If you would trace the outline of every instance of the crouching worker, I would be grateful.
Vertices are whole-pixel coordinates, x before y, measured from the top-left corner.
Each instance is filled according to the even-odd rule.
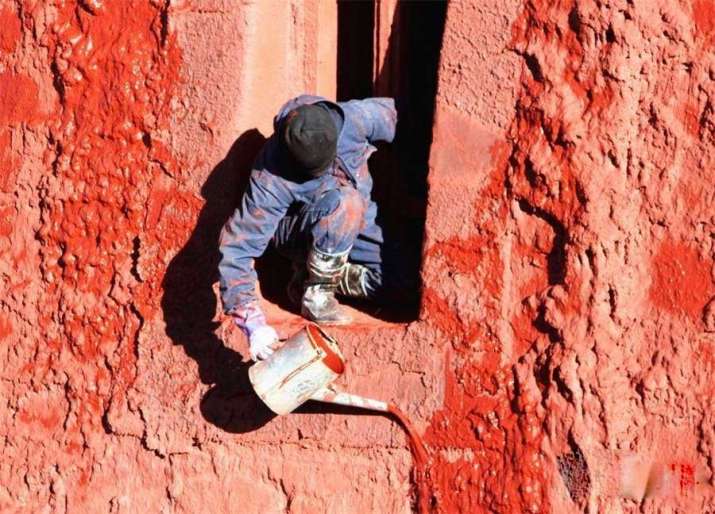
[[[293,262],[294,276],[288,286],[288,295],[308,320],[327,325],[347,324],[352,320],[337,302],[336,295],[376,300],[384,291],[382,259],[383,232],[376,222],[377,206],[371,199],[372,181],[367,165],[368,158],[375,149],[372,143],[379,141],[390,142],[394,139],[397,117],[393,99],[375,98],[335,103],[320,97],[303,95],[290,101],[283,106],[274,120],[274,133],[266,142],[256,160],[242,201],[223,229],[220,238],[220,287],[224,309],[249,338],[251,356],[254,360],[269,357],[278,341],[276,331],[269,325],[258,303],[255,290],[256,276],[254,260],[263,254],[269,243]]]

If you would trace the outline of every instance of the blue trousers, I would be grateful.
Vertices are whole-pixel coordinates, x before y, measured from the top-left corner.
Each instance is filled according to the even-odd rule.
[[[376,204],[365,200],[356,189],[349,187],[340,187],[324,192],[315,202],[308,204],[299,204],[281,220],[271,242],[277,251],[291,260],[300,263],[305,262],[309,250],[313,247],[324,253],[333,254],[343,253],[349,249],[349,261],[368,267],[367,287],[375,296],[379,296],[383,285],[383,237],[382,230],[376,223]]]

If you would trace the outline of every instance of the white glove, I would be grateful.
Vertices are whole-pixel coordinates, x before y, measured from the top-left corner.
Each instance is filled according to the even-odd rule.
[[[258,327],[250,333],[249,337],[250,349],[250,355],[253,361],[263,360],[269,357],[274,351],[274,349],[278,342],[278,336],[275,330],[270,325],[263,325]]]

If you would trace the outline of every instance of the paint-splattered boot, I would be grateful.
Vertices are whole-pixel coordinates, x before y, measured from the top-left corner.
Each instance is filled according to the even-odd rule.
[[[345,266],[344,271],[341,276],[337,289],[337,294],[346,297],[364,300],[372,297],[372,293],[368,285],[368,277],[369,269],[362,265],[348,262]]]
[[[306,265],[308,274],[305,284],[305,290],[302,297],[301,314],[307,319],[323,325],[342,325],[350,323],[352,319],[343,309],[335,297],[338,284],[346,266],[349,250],[339,254],[329,254],[321,252],[314,248],[309,253]]]

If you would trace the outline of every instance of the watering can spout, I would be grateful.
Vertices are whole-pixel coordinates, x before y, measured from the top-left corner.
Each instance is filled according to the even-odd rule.
[[[385,402],[343,392],[331,385],[318,389],[310,398],[311,400],[371,410],[385,412],[389,412],[389,405]]]

